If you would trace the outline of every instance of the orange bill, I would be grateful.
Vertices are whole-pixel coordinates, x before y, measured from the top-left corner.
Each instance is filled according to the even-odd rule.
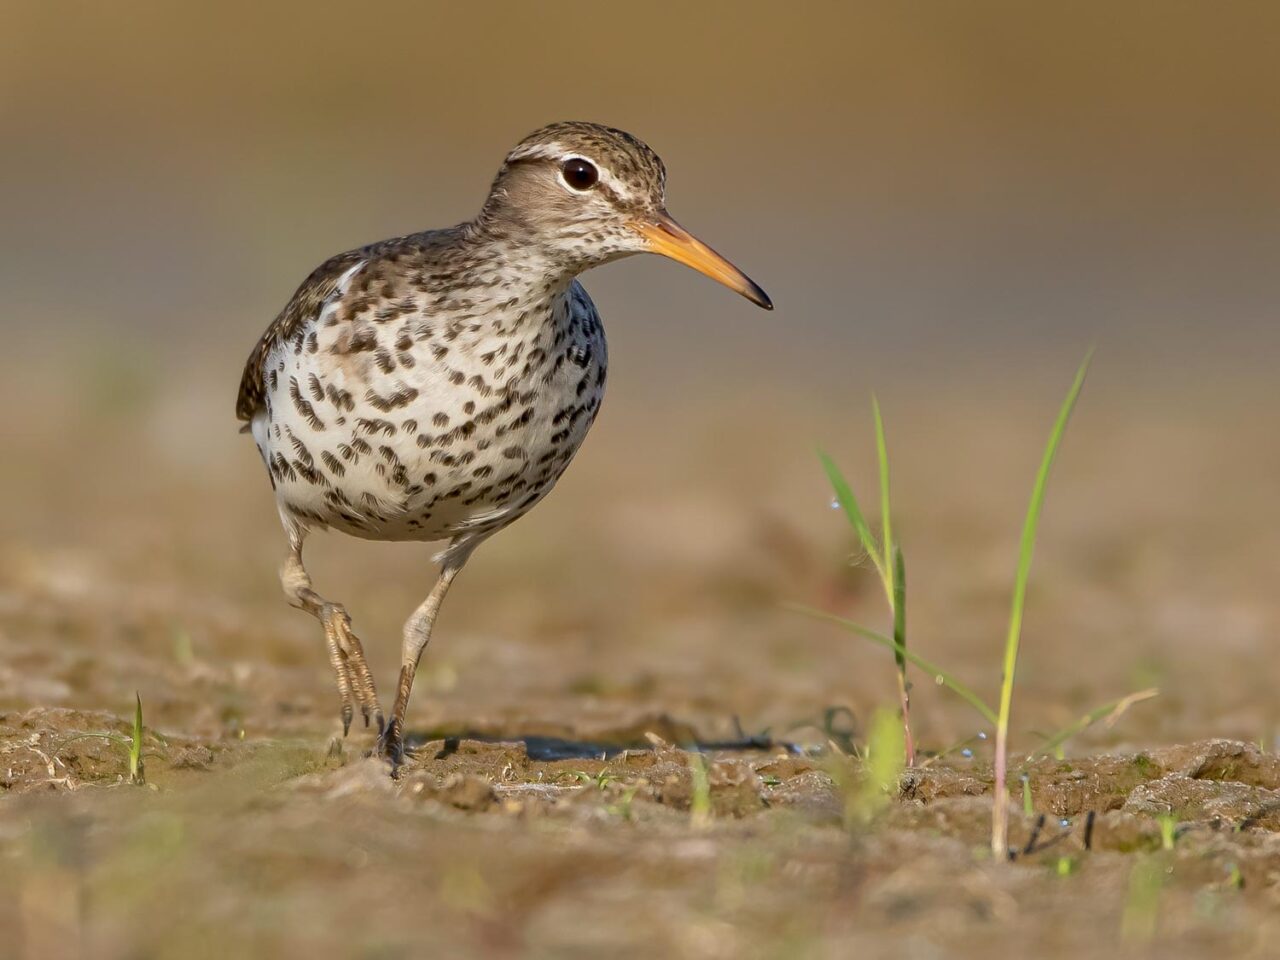
[[[762,308],[773,309],[772,302],[764,290],[726,259],[692,235],[664,212],[648,220],[632,223],[633,228],[646,238],[651,251],[673,259],[694,269],[737,292]]]

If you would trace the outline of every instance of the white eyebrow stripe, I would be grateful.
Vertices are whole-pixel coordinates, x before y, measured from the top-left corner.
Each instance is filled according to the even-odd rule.
[[[555,159],[572,152],[558,142],[551,143],[537,143],[515,149],[509,155],[508,160],[534,159],[538,158]]]
[[[549,159],[560,161],[576,158],[585,160],[595,166],[599,173],[599,180],[622,199],[631,199],[633,195],[631,189],[621,180],[612,174],[610,170],[591,157],[584,155],[558,142],[534,144],[524,148],[518,148],[509,155],[508,160]],[[566,189],[573,190],[560,176],[561,183]]]

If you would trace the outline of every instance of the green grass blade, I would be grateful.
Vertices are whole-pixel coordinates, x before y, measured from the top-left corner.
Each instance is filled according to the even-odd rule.
[[[1025,606],[1026,591],[1048,479],[1062,439],[1085,380],[1092,355],[1091,350],[1080,366],[1070,389],[1060,408],[1041,460],[1023,526],[1005,646],[995,750],[995,799],[993,819],[992,846],[993,853],[999,860],[1005,857],[1007,849],[1007,796],[1004,791],[1007,756],[1007,738],[1015,674]]]
[[[824,611],[790,603],[788,607],[811,617],[838,625],[872,642],[900,653],[908,661],[942,682],[942,684],[971,705],[993,726],[998,718],[996,712],[972,690],[931,662],[898,644],[893,639],[854,622]]]
[[[1035,481],[1022,532],[1004,656],[1001,695],[1001,715],[1007,722],[1025,607],[1026,594],[1048,479],[1067,425],[1085,380],[1091,355],[1083,362],[1061,407],[1045,449]]]
[[[892,711],[877,709],[872,716],[867,740],[868,752],[861,782],[854,798],[858,819],[866,825],[887,808],[897,794],[904,765],[904,729]]]
[[[701,754],[690,752],[687,760],[691,778],[690,821],[694,829],[705,829],[710,823],[712,812],[709,781],[706,761]]]
[[[891,605],[895,599],[893,559],[894,544],[890,499],[890,486],[889,465],[883,420],[878,400],[873,392],[872,401],[876,440],[879,475],[881,518],[882,524],[881,531],[883,551],[883,571],[887,572],[886,585],[886,592]]]
[[[819,457],[841,508],[860,541],[862,548],[871,558],[882,579],[886,576],[879,546],[867,523],[852,489],[832,459],[823,452],[819,451]]]
[[[132,738],[129,751],[130,782],[137,783],[142,782],[143,771],[142,762],[143,724],[142,706],[139,693],[135,692],[135,710],[133,723]]]
[[[1173,813],[1164,813],[1157,817],[1161,835],[1161,849],[1167,851],[1171,851],[1176,847],[1178,819]]]
[[[1159,691],[1153,687],[1127,695],[1098,707],[1071,724],[1050,735],[1028,756],[1028,760],[1050,755],[1069,740],[1096,723],[1105,720],[1109,723],[1115,720],[1133,704],[1158,696]]]

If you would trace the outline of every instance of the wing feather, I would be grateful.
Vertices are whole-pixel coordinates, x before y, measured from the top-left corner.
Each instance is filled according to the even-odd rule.
[[[337,304],[358,271],[368,261],[369,253],[367,248],[337,255],[324,262],[305,280],[259,340],[248,357],[243,371],[236,403],[236,415],[239,420],[248,422],[265,404],[265,361],[276,346],[304,335],[309,322],[317,319],[328,306]]]

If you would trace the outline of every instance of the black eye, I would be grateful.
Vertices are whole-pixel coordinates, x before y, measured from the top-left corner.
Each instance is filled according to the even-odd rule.
[[[573,188],[584,191],[594,186],[598,180],[598,169],[590,162],[581,158],[571,158],[562,164],[562,174],[566,183]]]

